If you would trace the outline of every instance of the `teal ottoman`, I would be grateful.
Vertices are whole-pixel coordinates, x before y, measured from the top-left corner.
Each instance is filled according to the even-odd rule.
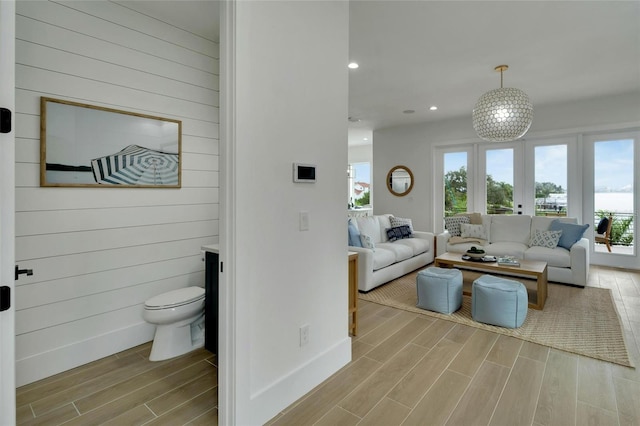
[[[416,306],[422,309],[448,314],[451,314],[460,308],[462,303],[463,283],[461,271],[456,269],[434,267],[430,267],[426,269],[418,272],[416,281],[418,302]]]
[[[472,285],[472,317],[475,321],[507,328],[517,328],[521,326],[526,319],[528,307],[528,296],[526,288],[522,283],[516,281],[489,275],[483,275],[475,280]]]

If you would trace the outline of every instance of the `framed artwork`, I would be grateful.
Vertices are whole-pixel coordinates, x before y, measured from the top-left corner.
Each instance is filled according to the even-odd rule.
[[[122,187],[181,188],[181,121],[45,97],[41,97],[41,138],[40,185],[44,187]]]

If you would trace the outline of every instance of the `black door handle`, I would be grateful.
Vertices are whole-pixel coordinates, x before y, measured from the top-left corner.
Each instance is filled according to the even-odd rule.
[[[10,307],[11,291],[10,287],[6,286],[1,286],[0,289],[0,311],[4,311],[9,309]]]
[[[19,279],[19,275],[25,274],[28,276],[32,276],[33,274],[33,270],[31,269],[19,269],[19,267],[17,264],[15,267],[15,280],[17,280]]]

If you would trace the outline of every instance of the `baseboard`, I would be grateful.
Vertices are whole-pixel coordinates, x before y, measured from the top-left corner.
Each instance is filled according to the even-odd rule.
[[[19,387],[51,376],[111,355],[152,340],[154,335],[155,326],[143,322],[131,326],[52,350],[25,358],[16,361],[16,386]]]
[[[253,394],[246,410],[241,413],[236,413],[238,424],[264,424],[294,402],[335,373],[351,361],[351,338],[347,337],[329,349],[313,358],[266,388],[258,391]]]

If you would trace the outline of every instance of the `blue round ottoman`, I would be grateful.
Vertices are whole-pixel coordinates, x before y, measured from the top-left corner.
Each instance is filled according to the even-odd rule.
[[[462,278],[462,274],[460,270],[448,268],[430,267],[417,273],[417,294],[418,298],[417,307],[423,309],[447,314],[451,314],[460,308],[462,303],[463,282]]]
[[[507,328],[517,328],[521,326],[526,319],[528,308],[528,296],[526,288],[521,282],[489,275],[483,275],[475,280],[472,285],[472,316],[475,321]]]

